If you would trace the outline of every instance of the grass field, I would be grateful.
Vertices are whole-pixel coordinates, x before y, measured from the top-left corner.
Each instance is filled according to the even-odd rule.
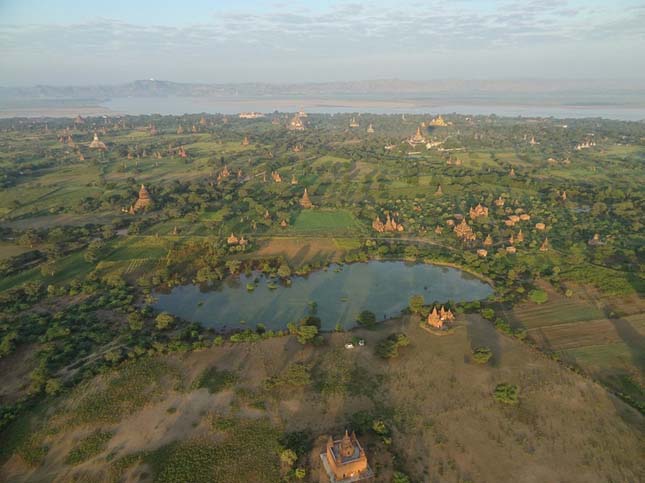
[[[303,210],[298,216],[294,224],[285,231],[290,234],[298,233],[307,235],[314,234],[325,236],[336,234],[353,234],[360,233],[363,227],[354,216],[352,213],[346,210],[324,210],[315,209],[311,210]]]

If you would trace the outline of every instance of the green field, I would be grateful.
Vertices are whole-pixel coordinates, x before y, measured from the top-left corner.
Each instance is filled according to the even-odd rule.
[[[354,217],[352,213],[346,210],[328,210],[314,209],[312,210],[303,210],[298,216],[294,224],[287,230],[291,233],[298,233],[306,235],[328,235],[348,233],[360,233],[363,227],[358,220]]]

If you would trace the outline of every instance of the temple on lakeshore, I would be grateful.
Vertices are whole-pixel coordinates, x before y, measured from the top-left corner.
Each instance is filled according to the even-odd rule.
[[[352,128],[357,128],[361,125],[356,121],[355,117],[352,117],[351,122],[350,120],[349,127]]]
[[[379,216],[376,216],[372,224],[373,229],[379,233],[388,232],[404,232],[404,226],[396,220],[394,216],[390,217],[390,213],[386,214],[386,220],[384,224],[381,220]]]
[[[300,200],[299,203],[303,208],[308,209],[313,208],[313,205],[309,197],[307,189],[305,187],[303,195]]]
[[[139,211],[147,208],[151,205],[153,201],[146,187],[142,184],[138,194],[138,198],[134,204],[130,207],[129,212],[130,214],[134,214]]]
[[[429,125],[435,127],[444,127],[448,126],[448,125],[441,115],[438,115],[438,116],[434,118],[430,121]]]
[[[353,431],[351,435],[345,430],[345,434],[341,439],[335,440],[330,436],[327,441],[325,451],[320,456],[326,473],[330,483],[345,483],[363,481],[373,478],[374,473],[369,466],[365,452]]]
[[[474,207],[471,207],[469,213],[470,218],[473,220],[477,219],[479,217],[487,217],[488,215],[488,208],[483,206],[479,204]]]
[[[102,151],[106,151],[107,147],[103,142],[99,140],[97,133],[95,131],[93,139],[89,146],[90,149],[97,149]]]
[[[473,241],[476,239],[476,235],[473,231],[471,227],[467,223],[465,217],[459,224],[454,227],[454,232],[458,238],[464,241]]]
[[[426,142],[426,138],[422,135],[421,131],[421,127],[417,127],[416,133],[414,135],[407,139],[407,141],[411,146],[415,146],[419,144],[425,144]]]
[[[454,320],[454,315],[450,309],[446,310],[441,305],[440,311],[437,310],[436,306],[434,306],[433,309],[428,316],[426,321],[429,326],[434,328],[441,329],[445,327],[447,322]]]

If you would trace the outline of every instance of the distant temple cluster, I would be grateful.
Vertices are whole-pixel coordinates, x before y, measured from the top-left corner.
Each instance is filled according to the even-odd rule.
[[[596,146],[596,145],[595,141],[591,140],[587,140],[583,142],[576,145],[575,150],[581,150],[590,148]]]
[[[407,139],[408,144],[412,145],[410,146],[415,146],[420,144],[424,144],[426,143],[426,139],[421,132],[421,127],[417,127],[416,133],[414,135]]]
[[[434,328],[441,329],[445,327],[448,322],[454,320],[454,315],[450,309],[446,310],[441,305],[440,311],[437,310],[435,305],[432,310],[429,314],[426,321],[429,326]]]
[[[335,440],[330,436],[328,439],[325,452],[320,455],[323,465],[329,479],[330,483],[345,483],[362,481],[373,478],[374,474],[372,470],[369,466],[365,452],[353,431],[351,435],[346,431],[342,439]]]
[[[293,116],[293,117],[289,122],[288,126],[287,126],[289,130],[296,131],[304,131],[306,127],[303,119],[307,115],[301,111]]]
[[[242,119],[250,119],[263,118],[265,114],[258,112],[243,112],[239,114],[239,118]]]
[[[440,114],[438,116],[432,119],[429,124],[434,127],[445,127],[449,125],[443,118]]]
[[[404,226],[396,220],[396,218],[388,213],[386,215],[386,219],[385,223],[382,222],[379,216],[377,216],[372,223],[372,226],[374,230],[380,233],[387,232],[404,232]]]

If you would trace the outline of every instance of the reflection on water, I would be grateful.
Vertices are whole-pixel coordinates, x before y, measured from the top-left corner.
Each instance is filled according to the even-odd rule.
[[[332,330],[338,323],[348,328],[354,325],[360,311],[367,309],[375,313],[379,320],[397,316],[408,304],[409,297],[415,294],[422,294],[427,302],[469,301],[483,299],[492,294],[493,290],[489,285],[466,273],[452,268],[422,264],[407,264],[403,262],[369,262],[346,265],[340,268],[333,266],[327,270],[315,272],[305,277],[293,277],[291,286],[287,287],[258,273],[228,280],[206,290],[194,285],[177,287],[167,294],[156,293],[155,309],[170,312],[187,320],[200,322],[206,326],[216,328],[252,328],[260,322],[272,329],[284,328],[289,321],[296,321],[313,312],[322,319],[323,329]],[[247,291],[247,283],[259,279],[254,291]]]

